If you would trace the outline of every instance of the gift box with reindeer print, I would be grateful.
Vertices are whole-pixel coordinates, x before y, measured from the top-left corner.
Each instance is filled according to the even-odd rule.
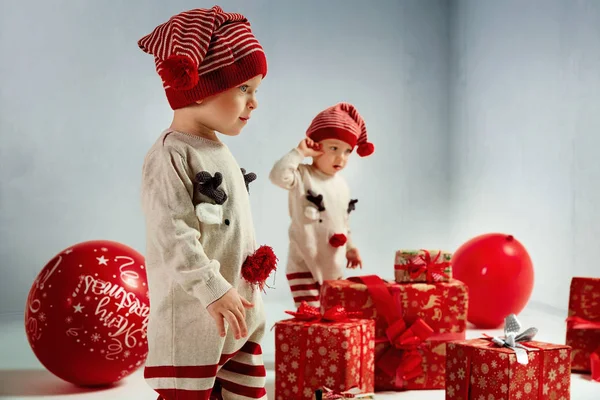
[[[446,343],[452,340],[461,340],[465,338],[468,292],[467,287],[461,282],[453,279],[449,281],[432,284],[422,283],[399,283],[382,280],[375,276],[361,276],[345,280],[325,281],[321,289],[321,305],[324,310],[339,304],[350,312],[360,312],[361,318],[375,319],[375,391],[390,390],[443,389],[445,384],[445,365]]]

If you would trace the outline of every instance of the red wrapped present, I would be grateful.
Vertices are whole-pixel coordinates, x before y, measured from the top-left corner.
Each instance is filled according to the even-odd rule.
[[[445,358],[445,346],[447,341],[464,339],[466,328],[467,298],[467,287],[457,280],[433,284],[416,283],[404,284],[383,281],[380,277],[372,275],[352,278],[347,280],[325,281],[321,289],[321,302],[323,309],[342,304],[350,312],[359,312],[362,318],[375,319],[375,390],[444,389]]]
[[[352,318],[352,313],[347,313],[343,307],[332,307],[322,314],[318,309],[303,302],[297,312],[285,311],[295,318],[276,322],[275,327],[275,367],[276,371],[275,386],[275,400],[312,399],[316,390],[326,386],[332,390],[341,392],[355,387],[364,393],[374,392],[374,321]]]
[[[512,313],[505,321],[505,337],[483,338],[452,342],[447,345],[446,374],[446,400],[471,399],[534,400],[570,400],[570,358],[571,348],[565,345],[544,343],[531,340],[538,330],[530,328],[520,334],[520,324]]]
[[[592,278],[574,277],[571,281],[568,318],[567,319],[567,325],[566,344],[572,347],[572,371],[591,373],[594,380],[600,381],[600,278]]]
[[[399,283],[420,282],[426,282],[430,283],[437,282],[448,281],[452,278],[451,259],[453,254],[440,250],[428,250],[422,249],[420,250],[400,250],[396,251],[394,267],[395,273],[395,281]]]

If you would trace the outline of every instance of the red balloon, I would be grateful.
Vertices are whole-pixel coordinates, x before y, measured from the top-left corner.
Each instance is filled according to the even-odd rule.
[[[129,375],[140,367],[145,361],[148,350],[146,335],[149,309],[149,301],[144,257],[134,250],[122,244],[109,241],[89,241],[77,244],[57,254],[41,271],[32,285],[27,301],[25,313],[26,334],[30,345],[37,358],[52,373],[63,380],[82,386],[99,386],[111,384]]]
[[[467,320],[479,328],[492,329],[500,327],[503,323],[506,316],[512,313],[517,314],[524,308],[530,297],[533,288],[534,274],[532,263],[529,255],[523,245],[511,235],[496,233],[491,233],[478,236],[465,243],[453,254],[452,261],[453,277],[465,283],[469,291],[468,311]]]

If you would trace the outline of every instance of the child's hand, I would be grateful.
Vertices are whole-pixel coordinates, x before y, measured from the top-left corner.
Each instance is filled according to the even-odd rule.
[[[306,157],[314,157],[323,154],[321,150],[321,145],[315,142],[309,138],[304,138],[299,144],[297,148],[300,152],[302,154]]]
[[[207,310],[216,323],[221,337],[226,335],[224,323],[224,319],[228,322],[230,327],[234,330],[236,340],[245,337],[248,333],[248,331],[245,319],[246,313],[245,308],[252,308],[254,305],[240,296],[235,288],[231,288],[224,296],[212,303],[207,308]]]
[[[347,266],[346,268],[354,269],[358,267],[362,270],[362,260],[358,251],[358,249],[354,248],[349,250],[346,253],[347,262]]]

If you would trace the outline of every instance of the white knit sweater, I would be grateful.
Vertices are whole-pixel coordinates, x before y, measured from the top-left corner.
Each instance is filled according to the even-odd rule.
[[[320,283],[324,280],[337,279],[342,276],[347,262],[345,256],[347,250],[353,247],[350,236],[349,221],[349,209],[350,198],[349,189],[345,180],[339,173],[332,176],[325,174],[312,165],[302,163],[304,157],[296,147],[276,162],[270,173],[270,180],[276,185],[289,191],[289,211],[291,222],[289,229],[290,251],[296,256],[301,256],[304,260],[315,280]],[[333,247],[329,242],[332,234],[344,234],[347,238],[347,243],[340,247]],[[323,211],[318,210],[318,205],[308,200],[309,189],[312,195],[322,196],[322,203]],[[293,272],[294,265],[288,262],[288,273]]]
[[[147,226],[146,262],[150,301],[148,336],[149,351],[145,367],[217,365],[222,353],[229,354],[235,353],[249,340],[258,343],[262,339],[265,319],[260,290],[254,290],[240,276],[241,267],[247,256],[257,250],[248,193],[243,173],[225,144],[178,132],[163,133],[149,151],[143,164],[142,204]],[[228,330],[226,339],[219,337],[215,323],[206,310],[207,306],[225,294],[231,287],[235,287],[241,296],[256,305],[247,311],[248,337],[235,341],[232,330]],[[164,389],[182,387],[178,377],[163,375],[153,378],[152,387]],[[209,381],[190,384],[190,389],[203,389],[195,386],[209,385]],[[219,172],[223,181],[218,185],[215,178]]]

